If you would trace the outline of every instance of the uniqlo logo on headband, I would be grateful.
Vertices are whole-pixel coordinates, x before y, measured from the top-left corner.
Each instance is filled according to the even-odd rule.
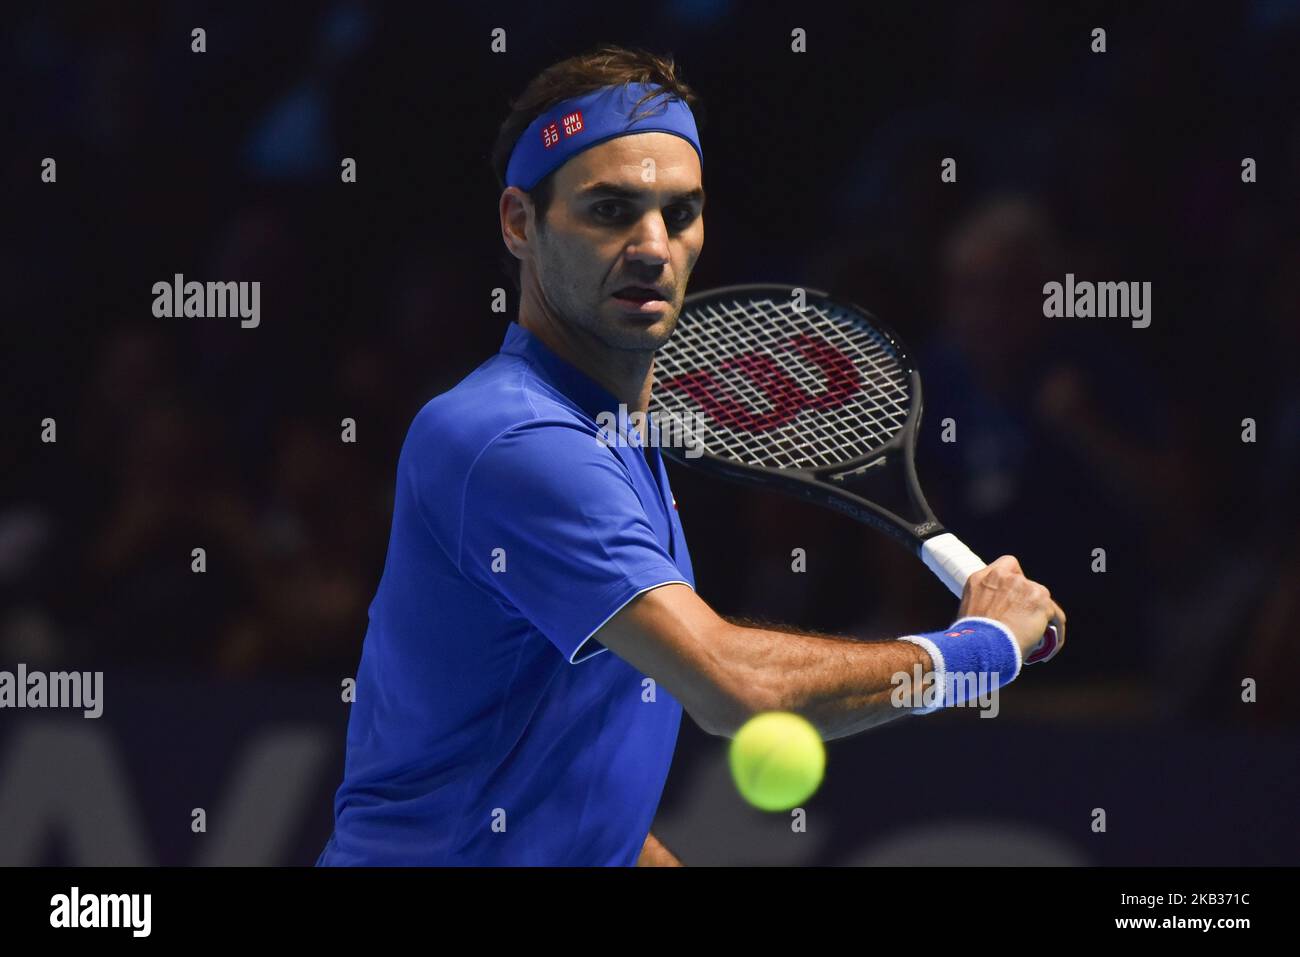
[[[557,124],[553,122],[542,128],[541,132],[544,146],[544,148],[549,149],[558,143],[559,139],[559,130]]]
[[[566,136],[571,136],[583,130],[583,119],[581,111],[575,111],[562,117],[561,121]]]

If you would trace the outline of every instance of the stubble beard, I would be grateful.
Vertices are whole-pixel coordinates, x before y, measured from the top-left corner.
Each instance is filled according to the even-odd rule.
[[[675,308],[651,325],[640,323],[630,317],[620,317],[608,299],[599,299],[589,304],[578,301],[571,288],[562,285],[558,288],[539,277],[539,286],[546,301],[558,321],[595,339],[610,350],[655,353],[671,336],[679,319],[680,308]],[[556,264],[558,268],[543,275],[563,275],[564,265]]]

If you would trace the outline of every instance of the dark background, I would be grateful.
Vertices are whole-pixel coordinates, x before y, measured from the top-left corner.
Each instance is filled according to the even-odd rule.
[[[54,5],[8,15],[0,55],[9,69],[0,272],[6,299],[0,521],[0,668],[104,670],[105,718],[0,711],[0,863],[311,863],[328,833],[347,717],[338,684],[354,672],[387,541],[397,451],[415,411],[497,350],[509,317],[490,312],[492,290],[507,283],[488,151],[511,96],[545,65],[606,40],[671,53],[704,102],[706,242],[690,287],[781,280],[835,291],[875,310],[915,347],[927,387],[919,470],[936,514],[985,558],[1012,552],[1069,612],[1070,646],[1007,690],[997,722],[949,712],[831,744],[827,785],[809,805],[809,834],[744,807],[726,779],[725,744],[686,721],[656,830],[686,863],[1296,863],[1300,858],[1296,623],[1300,620],[1300,391],[1294,375],[1300,332],[1300,2],[874,4],[870,10],[712,3],[411,6],[366,3]],[[873,638],[940,628],[954,611],[941,585],[890,542],[835,514],[673,470],[701,595],[721,612]],[[194,281],[260,280],[263,320],[153,318],[151,286],[177,272]],[[1153,320],[1043,318],[1042,282],[1078,280],[1152,282]],[[191,808],[209,809],[209,833],[190,833]],[[357,159],[358,183],[339,182],[342,157]],[[191,28],[206,28],[208,53],[190,53]],[[357,419],[359,442],[339,442],[342,418]],[[194,546],[208,549],[208,573],[189,571]],[[942,158],[958,160],[958,183],[939,181]],[[1092,28],[1107,29],[1108,53],[1090,53]],[[40,182],[42,158],[58,160],[57,184]],[[789,571],[794,547],[808,552],[807,574]],[[1259,182],[1241,182],[1242,158],[1257,160]],[[795,27],[807,30],[808,53],[789,52]],[[491,30],[506,30],[508,53],[491,53]],[[1241,702],[1243,679],[1259,682],[1258,703]],[[58,443],[39,441],[44,418],[57,421]],[[938,441],[946,417],[957,420],[957,443]],[[1112,822],[1104,835],[1088,827],[1099,806]],[[1106,549],[1107,571],[1092,572],[1092,549]],[[1257,421],[1257,442],[1241,441],[1245,417]]]

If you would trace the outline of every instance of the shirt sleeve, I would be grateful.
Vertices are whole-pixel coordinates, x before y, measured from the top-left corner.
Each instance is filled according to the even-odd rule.
[[[563,423],[526,423],[497,436],[478,456],[467,475],[455,561],[463,574],[518,610],[573,664],[606,650],[590,636],[634,597],[643,592],[670,582],[688,583],[657,538],[627,470],[612,450],[601,445],[595,435]]]

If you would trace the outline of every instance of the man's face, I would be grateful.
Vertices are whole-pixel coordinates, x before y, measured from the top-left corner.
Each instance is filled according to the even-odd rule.
[[[703,246],[703,197],[700,162],[692,145],[673,134],[651,132],[618,137],[576,155],[555,173],[552,201],[545,216],[545,227],[534,234],[532,267],[545,299],[558,318],[591,334],[609,348],[640,351],[655,350],[669,338],[677,322],[688,280]]]

